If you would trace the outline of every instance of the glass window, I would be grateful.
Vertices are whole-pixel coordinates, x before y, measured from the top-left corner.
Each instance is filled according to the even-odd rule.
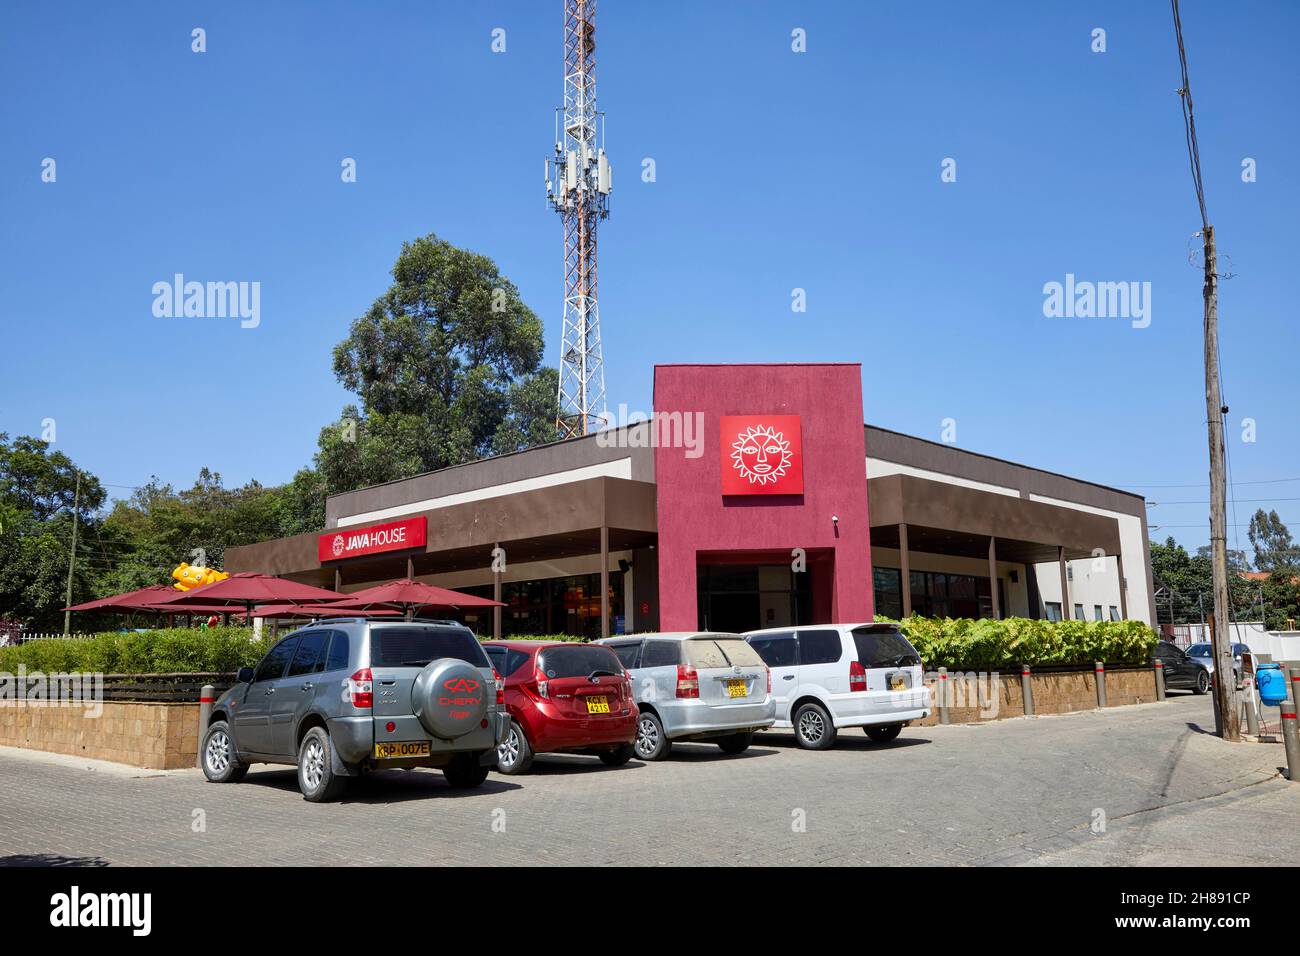
[[[778,634],[751,637],[750,644],[769,667],[793,666],[797,664],[798,648],[793,632]]]
[[[1112,621],[1120,621],[1120,615],[1118,607],[1114,606],[1109,606],[1109,619]]]
[[[859,662],[866,669],[895,666],[915,666],[921,663],[919,655],[902,633],[896,628],[885,628],[873,627],[854,629],[853,634]]]
[[[346,632],[335,630],[331,632],[331,638],[327,657],[322,661],[318,663],[318,668],[328,672],[348,669],[350,653],[350,645],[349,638]]]
[[[329,631],[320,630],[303,633],[300,642],[286,676],[291,677],[314,673],[317,662],[325,648],[329,637]]]
[[[680,664],[679,642],[675,641],[655,640],[647,640],[644,645],[642,656],[641,667],[649,667],[675,665]]]
[[[432,661],[445,658],[460,659],[475,666],[488,667],[490,663],[480,644],[469,630],[458,627],[374,627],[371,632],[370,654],[372,667],[423,667]]]
[[[741,638],[719,638],[714,642],[724,656],[728,666],[764,666],[764,661],[754,648]]]
[[[1074,620],[1087,620],[1084,614],[1083,605],[1076,603],[1074,606]]]
[[[278,679],[282,676],[295,653],[300,639],[300,634],[293,634],[283,640],[272,648],[259,664],[254,676],[254,682]]]
[[[1094,605],[1094,620],[1099,621],[1103,620],[1102,607],[1101,605]]]
[[[843,645],[839,632],[832,630],[802,630],[798,632],[799,656],[800,665],[837,663],[843,655]]]
[[[576,644],[557,644],[543,649],[538,653],[538,667],[549,679],[562,678],[587,677],[593,674],[621,675],[623,669],[616,656],[611,649],[602,645]]]
[[[872,576],[876,614],[897,619],[902,617],[901,570],[892,568],[873,568]]]
[[[610,646],[625,668],[630,669],[638,666],[637,661],[642,642],[629,642]]]
[[[1045,607],[1046,619],[1049,621],[1062,621],[1062,606],[1060,602],[1050,602],[1045,602]]]

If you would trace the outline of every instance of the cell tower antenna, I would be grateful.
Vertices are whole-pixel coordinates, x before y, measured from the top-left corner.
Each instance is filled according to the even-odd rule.
[[[608,217],[612,175],[603,140],[603,115],[596,108],[595,14],[597,0],[565,0],[564,106],[558,111],[554,156],[546,161],[548,203],[562,216],[564,235],[564,312],[559,374],[557,424],[561,438],[580,436],[605,426],[607,419],[603,362],[597,294],[597,228],[599,221]],[[602,127],[597,143],[597,119]]]

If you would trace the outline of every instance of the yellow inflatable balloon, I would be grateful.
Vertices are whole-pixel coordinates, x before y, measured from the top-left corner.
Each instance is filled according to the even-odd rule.
[[[185,591],[228,578],[228,573],[209,568],[193,566],[183,562],[170,575],[177,581],[172,587],[177,590]]]

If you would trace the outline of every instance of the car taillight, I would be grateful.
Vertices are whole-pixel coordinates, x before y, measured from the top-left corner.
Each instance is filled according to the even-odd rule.
[[[548,683],[543,672],[539,669],[535,669],[534,679],[537,689],[539,695],[544,698],[549,698]]]
[[[699,683],[697,671],[692,666],[678,664],[677,671],[676,698],[682,698],[699,699]]]
[[[368,668],[362,668],[353,674],[348,680],[348,686],[351,703],[354,707],[363,708],[369,708],[373,705],[372,682],[372,671]]]
[[[850,691],[852,692],[867,691],[867,677],[865,669],[859,661],[855,660],[850,663],[849,683]]]
[[[770,667],[765,667],[766,675],[766,693],[771,695],[772,689],[772,679]]]
[[[497,705],[503,705],[505,701],[504,692],[504,685],[503,680],[498,672],[493,667],[493,676],[496,692],[496,701]]]

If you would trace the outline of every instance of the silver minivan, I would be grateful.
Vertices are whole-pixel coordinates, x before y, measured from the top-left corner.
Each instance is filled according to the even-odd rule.
[[[740,754],[750,746],[754,732],[771,727],[775,719],[770,673],[759,654],[738,634],[713,632],[673,632],[608,638],[595,642],[611,646],[632,678],[634,698],[640,712],[634,748],[639,759],[655,760],[667,757],[674,741],[709,741],[717,744],[725,754]]]

